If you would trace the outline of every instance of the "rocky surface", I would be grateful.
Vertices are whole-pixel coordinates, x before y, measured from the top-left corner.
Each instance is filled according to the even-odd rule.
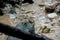
[[[38,6],[45,3],[43,2],[47,2],[51,3],[51,0],[50,1],[48,0],[43,0],[45,1],[40,0],[36,1],[38,0],[34,0],[35,3],[33,4],[23,4],[21,7],[21,9],[17,8],[15,9],[16,13],[16,18],[10,18],[9,20],[12,26],[16,26],[18,24],[22,21],[26,21],[24,20],[28,21],[28,20],[34,24],[36,25],[34,25],[35,29],[35,33],[40,34],[38,35],[42,34],[48,37],[49,38],[53,39],[54,40],[60,40],[60,34],[59,36],[60,32],[59,29],[60,31],[60,26],[59,28],[60,24],[59,26],[60,22],[59,23],[60,19],[60,16],[58,15],[52,18],[49,18],[47,15],[50,13],[45,13],[45,6]],[[52,16],[54,16],[53,14]],[[40,3],[41,3],[41,4],[40,5]],[[20,11],[17,11],[18,10]]]
[[[34,20],[34,23],[35,23],[35,33],[37,33],[37,34],[43,34],[50,38],[54,40],[59,40],[59,31],[56,30],[59,30],[59,27],[57,23],[58,23],[58,16],[52,19],[48,18],[44,11],[45,10],[45,7],[40,7],[40,6],[38,6],[39,4],[38,3],[34,3],[34,4],[24,4],[24,5],[22,5],[21,10],[20,10],[21,12],[20,12],[20,15],[19,15],[21,18],[18,17],[19,19],[15,20],[15,22],[14,22],[15,24],[14,25],[15,25],[21,21],[23,20],[29,20],[30,19],[30,16]],[[43,31],[43,29],[41,29],[41,25],[43,27],[47,26],[48,29],[45,29],[44,32],[41,32],[41,30]],[[48,30],[52,30],[51,31],[47,33]],[[57,37],[55,36],[58,35]],[[19,20],[19,22],[17,20]],[[46,32],[45,30],[47,30]],[[17,14],[18,15],[18,14]],[[16,23],[17,22],[17,23]],[[41,30],[40,29],[41,29]],[[40,31],[39,31],[40,30]],[[58,32],[58,33],[57,32]],[[57,33],[57,34],[56,34]],[[52,36],[52,37],[51,36]]]

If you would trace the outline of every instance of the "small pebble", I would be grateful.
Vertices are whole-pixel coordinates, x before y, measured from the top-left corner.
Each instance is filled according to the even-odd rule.
[[[47,14],[48,18],[53,18],[57,17],[57,14],[55,13],[49,13],[51,14]]]

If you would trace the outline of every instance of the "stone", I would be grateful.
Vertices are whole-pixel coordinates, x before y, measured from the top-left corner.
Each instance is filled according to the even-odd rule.
[[[47,6],[53,6],[53,3],[44,2],[46,3],[43,3]]]
[[[24,22],[19,22],[21,23],[17,24],[16,28],[17,28],[26,33],[30,33],[34,32],[34,25],[30,23]],[[8,36],[7,40],[23,40],[15,37],[9,36]],[[19,34],[19,36],[20,36],[20,35]]]
[[[60,13],[60,5],[56,7],[54,12],[59,13]]]
[[[15,11],[18,15],[20,13],[20,9],[19,8],[15,8]]]
[[[49,13],[51,14],[47,14],[48,18],[53,18],[57,17],[57,14],[55,13]]]
[[[45,10],[45,11],[50,13],[54,12],[54,11],[59,4],[56,0],[55,2],[51,3],[49,3],[45,2],[45,7],[46,5]]]
[[[44,16],[40,16],[39,21],[40,23],[44,24],[46,22],[46,18]]]
[[[18,24],[16,28],[20,29],[21,30],[22,30],[27,33],[34,32],[34,25],[32,23],[26,22],[22,22]]]
[[[10,19],[12,19],[16,18],[16,15],[14,14],[9,14]]]

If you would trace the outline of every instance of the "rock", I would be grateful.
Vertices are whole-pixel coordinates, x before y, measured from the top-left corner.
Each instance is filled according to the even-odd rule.
[[[8,12],[11,14],[15,14],[16,13],[14,9],[12,7],[11,10]]]
[[[16,18],[16,15],[14,14],[9,14],[10,19],[12,19]]]
[[[53,3],[44,2],[46,3],[43,3],[47,6],[53,6]]]
[[[18,15],[20,13],[20,9],[19,8],[15,8],[15,11]]]
[[[17,28],[27,33],[34,32],[34,25],[32,23],[26,22],[22,22],[18,24],[16,28]]]
[[[45,2],[45,10],[47,13],[51,13],[55,11],[54,10],[52,6],[54,5],[51,3]]]
[[[54,12],[55,8],[60,4],[56,1],[52,3],[47,3],[46,1],[45,5],[46,7],[45,6],[45,11],[50,13]]]
[[[44,24],[46,22],[46,18],[44,16],[40,16],[39,21],[40,23]]]
[[[55,13],[49,13],[51,14],[47,14],[48,18],[53,18],[57,17],[57,14]]]
[[[5,7],[7,11],[10,11],[12,7],[12,5],[10,4],[6,4],[6,7]]]
[[[54,12],[59,13],[60,13],[60,5],[56,7]]]
[[[22,22],[18,24],[17,24],[16,28],[17,28],[26,33],[30,33],[34,32],[34,25],[28,22]],[[8,39],[6,40],[21,40],[23,39],[15,38],[17,37],[8,36]]]

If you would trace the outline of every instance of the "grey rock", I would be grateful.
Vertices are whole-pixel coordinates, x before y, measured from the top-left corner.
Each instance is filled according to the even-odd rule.
[[[60,13],[60,5],[56,7],[54,12],[59,13]]]
[[[30,23],[24,22],[22,22],[20,23],[15,27],[19,29],[20,29],[20,30],[25,32],[26,33],[30,33],[34,32],[34,25]],[[23,40],[15,37],[9,36],[8,36],[7,40]],[[19,34],[19,36],[20,36],[20,35]]]
[[[27,33],[31,33],[34,32],[34,25],[32,23],[26,22],[21,22],[23,23],[19,23],[17,26],[18,29],[22,30]]]

